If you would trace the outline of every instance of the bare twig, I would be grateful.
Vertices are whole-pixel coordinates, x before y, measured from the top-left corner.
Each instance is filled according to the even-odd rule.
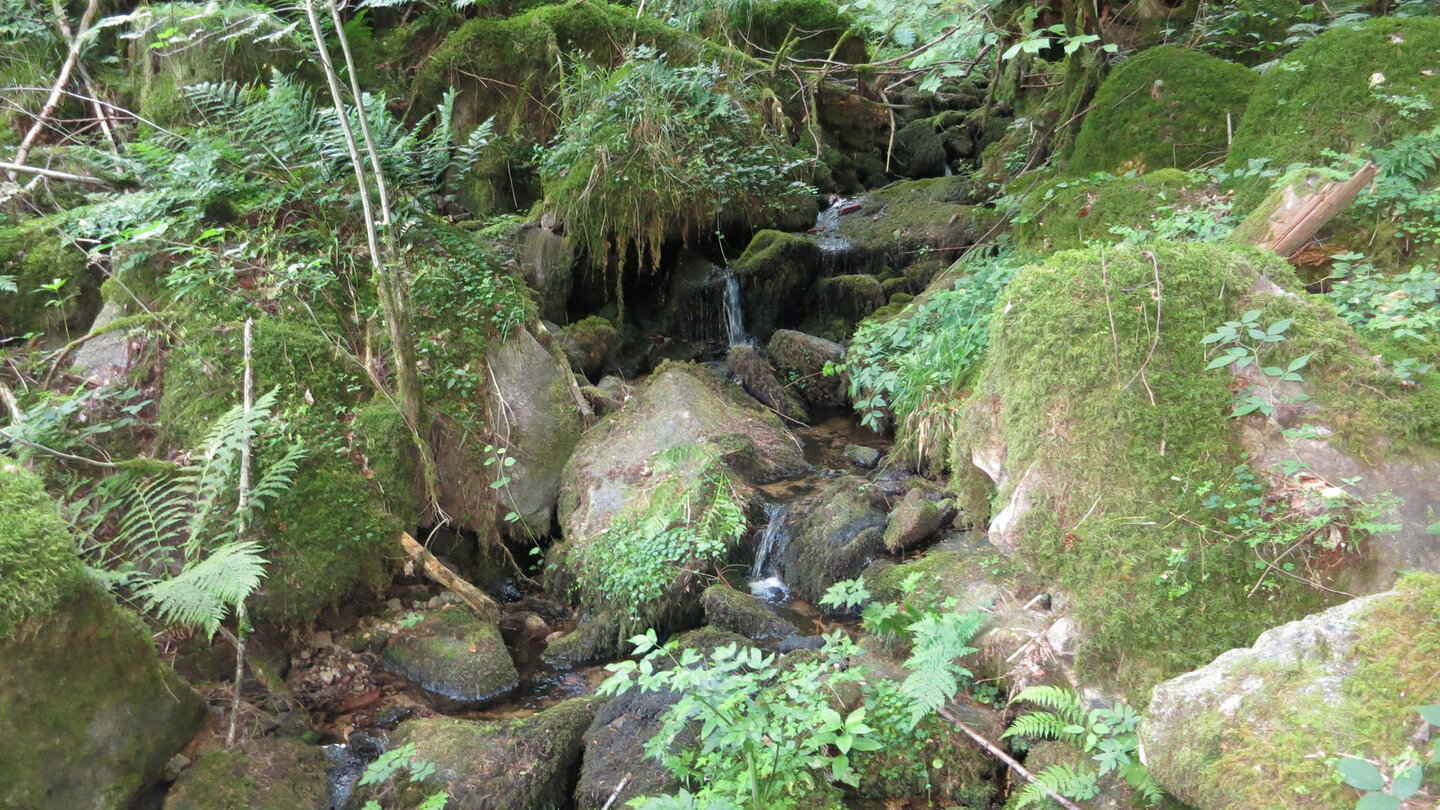
[[[969,727],[945,707],[941,706],[937,711],[939,715],[954,725],[984,748],[1003,762],[1012,770],[1032,783],[1040,784],[1047,796],[1067,810],[1082,810],[1077,805],[1040,783],[1032,773],[1002,749]]]
[[[24,164],[32,146],[45,126],[46,122],[56,109],[78,61],[84,40],[99,5],[98,0],[89,0],[76,31],[76,36],[71,40],[65,60],[47,99],[36,119],[21,141],[14,159],[15,164]],[[17,172],[11,169],[7,174],[13,182],[17,177]]]
[[[239,475],[237,493],[238,539],[244,540],[247,529],[246,511],[248,506],[251,470],[251,443],[250,416],[253,406],[253,375],[252,348],[253,318],[246,318],[243,330],[243,366],[242,403],[245,428],[242,435]],[[242,598],[236,608],[236,635],[234,643],[236,654],[234,685],[226,744],[233,747],[236,740],[244,673],[247,634],[246,627],[248,618],[245,602]]]
[[[1153,357],[1160,338],[1161,319],[1163,303],[1163,286],[1159,274],[1158,261],[1152,251],[1144,251],[1144,255],[1151,260],[1154,276],[1156,311],[1156,322],[1151,344],[1145,359],[1125,387],[1128,388],[1138,377],[1145,386],[1152,408],[1156,404],[1154,395],[1144,375],[1145,370]]]
[[[425,576],[455,593],[480,618],[491,621],[497,620],[499,615],[499,606],[495,601],[441,562],[422,546],[408,532],[401,532],[399,542],[406,558],[419,563]]]
[[[606,802],[600,810],[609,810],[614,804],[620,794],[629,782],[631,775],[627,773],[620,782],[611,794]]]
[[[44,168],[29,166],[16,162],[0,161],[0,169],[7,171],[13,180],[18,174],[30,174],[45,178],[100,185],[106,185],[107,181],[95,177],[75,174]]]

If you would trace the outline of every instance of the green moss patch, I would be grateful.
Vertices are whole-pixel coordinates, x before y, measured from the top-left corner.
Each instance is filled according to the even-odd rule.
[[[59,230],[59,217],[30,219],[20,225],[0,229],[0,276],[9,276],[16,289],[11,293],[0,286],[0,338],[14,337],[33,332],[43,332],[64,341],[80,336],[100,310],[100,272],[88,265],[85,251],[70,242]]]
[[[1269,69],[1254,95],[1238,128],[1226,167],[1232,171],[1245,169],[1252,160],[1268,159],[1270,168],[1282,170],[1293,163],[1321,163],[1326,149],[1349,153],[1361,145],[1378,146],[1431,127],[1440,119],[1434,110],[1407,109],[1407,100],[1432,100],[1440,96],[1440,18],[1386,16],[1357,25],[1334,28],[1303,45]],[[1252,208],[1264,198],[1268,183],[1260,178],[1235,180],[1237,209]]]
[[[74,592],[84,575],[69,528],[43,487],[40,479],[9,458],[0,456],[0,642],[23,632],[27,624],[48,618],[55,606]]]
[[[1116,227],[1142,229],[1149,227],[1159,215],[1158,208],[1183,202],[1188,189],[1201,190],[1209,181],[1175,169],[1161,170],[1138,176],[1119,176],[1099,174],[1086,178],[1057,178],[1037,184],[1026,194],[1012,230],[1016,242],[1023,250],[1038,253],[1081,247],[1089,242],[1119,242],[1122,236],[1111,231]]]
[[[1225,156],[1228,145],[1228,133],[1239,123],[1251,93],[1259,82],[1259,76],[1250,70],[1177,44],[1147,49],[1123,63],[1102,84],[1083,123],[1068,169],[1073,173],[1148,171],[1164,168],[1189,169]]]
[[[201,757],[194,766],[183,774],[166,798],[166,807],[175,810],[327,810],[330,806],[327,773],[332,764],[318,747],[307,745],[297,740],[267,738],[251,741],[239,750],[212,752]]]

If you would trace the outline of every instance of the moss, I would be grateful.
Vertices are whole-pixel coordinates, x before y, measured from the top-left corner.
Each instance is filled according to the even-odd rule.
[[[777,615],[756,598],[733,588],[723,582],[704,590],[701,599],[707,623],[719,629],[733,632],[754,640],[780,639],[801,634],[794,625]]]
[[[802,502],[792,511],[791,541],[781,558],[782,576],[798,597],[816,603],[835,582],[856,577],[883,548],[883,529],[886,523],[882,497],[867,480],[854,476],[844,476],[829,483],[819,492]]]
[[[1282,584],[1267,602],[1250,598],[1255,562],[1248,548],[1216,547],[1175,517],[1193,507],[1181,490],[1205,481],[1224,482],[1242,457],[1237,421],[1228,419],[1231,398],[1225,373],[1207,372],[1202,336],[1253,303],[1245,299],[1258,275],[1293,285],[1293,275],[1284,262],[1255,250],[1211,245],[1156,243],[1148,251],[1100,248],[1057,254],[1044,264],[1023,270],[1011,284],[991,329],[991,346],[966,409],[962,437],[953,447],[954,469],[965,469],[974,446],[990,446],[997,429],[1006,451],[1011,483],[996,496],[1004,504],[1021,472],[1034,468],[1037,480],[1018,530],[1019,555],[1071,595],[1088,639],[1080,660],[1083,669],[1103,679],[1113,678],[1142,698],[1148,685],[1252,639],[1260,630],[1313,609],[1319,600],[1315,592]],[[1155,582],[1174,566],[1166,561],[1172,547],[1204,560],[1204,580],[1196,568],[1193,592],[1173,600]],[[1163,326],[1155,337],[1155,276],[1162,284]],[[1298,322],[1290,340],[1304,347],[1310,337]]]
[[[232,751],[216,751],[203,755],[177,782],[166,797],[166,807],[176,810],[327,810],[330,806],[327,773],[332,764],[319,748],[294,740],[264,738],[251,741],[242,748]]]
[[[822,317],[831,317],[841,319],[848,325],[847,334],[857,324],[886,304],[885,293],[879,280],[869,275],[843,275],[821,279],[814,287],[809,298],[812,303],[812,309]]]
[[[741,256],[732,264],[732,271],[739,283],[748,329],[760,339],[765,340],[781,325],[795,322],[804,316],[803,294],[813,283],[820,270],[822,259],[821,250],[815,242],[800,235],[764,229],[755,234]]]
[[[389,399],[376,398],[356,411],[351,427],[357,449],[363,458],[361,473],[377,491],[387,511],[408,525],[418,522],[422,509],[414,439],[403,415]]]
[[[872,266],[889,266],[898,270],[927,257],[947,261],[957,258],[962,251],[986,236],[998,222],[999,216],[994,210],[970,203],[974,198],[974,185],[965,177],[942,177],[898,183],[867,195],[858,211],[840,218],[838,233],[851,243],[857,259]]]
[[[229,81],[246,84],[268,80],[272,70],[291,72],[303,64],[307,51],[299,38],[266,7],[237,1],[210,6],[188,3],[172,3],[146,8],[144,24],[136,27],[146,33],[131,42],[129,58],[138,114],[165,127],[183,123],[192,117],[192,109],[182,88],[200,83]]]
[[[566,667],[613,659],[621,655],[621,621],[612,613],[602,613],[584,618],[573,631],[548,644],[542,655],[542,660],[551,666]]]
[[[348,457],[347,427],[340,418],[356,405],[364,384],[359,367],[339,357],[332,343],[311,325],[267,317],[256,324],[253,350],[256,390],[280,389],[279,409],[307,447],[308,456],[285,493],[267,508],[258,527],[265,532],[272,571],[251,609],[258,618],[274,621],[305,621],[313,618],[322,608],[359,589],[379,590],[388,581],[387,558],[402,524],[385,511],[365,475]],[[166,363],[160,414],[161,438],[177,450],[198,447],[214,420],[234,405],[239,396],[232,370],[241,367],[241,325],[191,320],[180,329],[185,352],[172,352]],[[399,506],[402,480],[376,481]],[[385,472],[398,476],[404,472],[395,456],[396,465]]]
[[[47,619],[58,604],[68,598],[79,586],[84,576],[70,532],[56,505],[45,492],[40,479],[9,458],[0,455],[0,642],[24,633],[27,627]]]
[[[0,228],[0,276],[12,276],[17,292],[0,291],[0,338],[14,337],[33,332],[43,332],[64,340],[76,337],[86,329],[100,309],[100,273],[88,265],[85,251],[71,244],[58,229],[62,221],[57,217],[44,217],[29,220],[12,227]],[[64,283],[56,292],[42,287],[58,280]]]
[[[0,642],[0,732],[8,747],[0,763],[0,806],[30,808],[48,807],[127,808],[134,793],[160,779],[166,762],[198,732],[206,714],[203,700],[157,660],[149,632],[134,615],[122,610],[94,581],[81,580],[53,607],[52,616],[21,638]]]
[[[1226,168],[1233,172],[1247,167],[1252,160],[1267,159],[1271,168],[1282,170],[1293,163],[1322,163],[1326,149],[1349,153],[1362,145],[1379,146],[1430,127],[1440,118],[1433,109],[1406,116],[1389,97],[1434,98],[1440,95],[1440,64],[1435,53],[1440,49],[1440,18],[1385,16],[1356,25],[1335,27],[1301,46],[1267,71],[1236,131]],[[1233,180],[1237,211],[1257,205],[1264,197],[1269,182],[1258,177]],[[1383,84],[1371,85],[1376,73],[1383,77]]]
[[[568,362],[570,368],[592,379],[599,379],[620,350],[621,334],[609,320],[598,316],[591,316],[562,328],[556,337],[556,341]]]
[[[1204,187],[1209,182],[1175,169],[1164,169],[1135,177],[1100,175],[1086,179],[1058,178],[1036,184],[1025,196],[1013,229],[1014,238],[1022,250],[1038,253],[1081,247],[1089,242],[1119,242],[1123,237],[1110,231],[1116,227],[1144,229],[1154,221],[1159,207],[1179,201],[1189,187]]]
[[[415,681],[427,690],[464,704],[482,703],[507,694],[518,687],[518,674],[498,629],[493,625],[472,615],[466,608],[453,606],[426,614],[423,621],[414,627],[400,630],[385,647],[384,658],[387,668]]]
[[[1163,168],[1189,169],[1222,157],[1228,148],[1229,132],[1239,123],[1247,102],[1260,79],[1253,71],[1180,45],[1166,45],[1145,50],[1120,65],[1102,84],[1083,123],[1068,169],[1075,174],[1134,171],[1145,172]]]
[[[853,20],[829,0],[752,0],[723,6],[729,24],[748,44],[758,48],[757,56],[768,61],[784,46],[787,55],[800,58],[831,58],[845,63],[856,64],[868,62],[867,49],[863,32],[855,29]]]

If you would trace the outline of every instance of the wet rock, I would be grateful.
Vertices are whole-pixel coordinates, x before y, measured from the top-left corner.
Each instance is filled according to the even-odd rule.
[[[601,416],[617,411],[623,406],[623,402],[613,398],[603,390],[595,386],[585,385],[580,390],[595,413]]]
[[[802,424],[810,420],[803,404],[791,386],[782,383],[769,363],[754,349],[748,346],[734,346],[727,355],[726,360],[731,370],[743,388],[765,406],[791,421]]]
[[[935,535],[949,518],[953,518],[954,510],[951,502],[943,500],[939,506],[927,498],[923,490],[916,488],[910,490],[900,504],[891,512],[884,536],[885,547],[893,553],[909,550]]]
[[[733,263],[732,271],[739,283],[743,310],[748,330],[759,340],[767,341],[778,327],[799,322],[805,315],[804,299],[806,291],[811,287],[820,271],[822,260],[821,249],[816,243],[800,235],[764,230],[755,235],[740,258]]]
[[[460,705],[474,705],[502,697],[517,688],[519,679],[515,666],[497,629],[492,625],[475,617],[463,608],[453,606],[426,614],[421,622],[410,628],[403,628],[392,636],[384,651],[382,662],[386,669],[418,683],[425,689]]]
[[[827,364],[837,364],[842,361],[845,350],[843,346],[830,340],[787,329],[777,329],[770,339],[767,349],[777,371],[787,379],[793,380],[796,389],[803,400],[811,405],[827,408],[841,408],[848,402],[846,378],[840,374],[825,376],[824,371]]]
[[[573,250],[565,244],[564,238],[545,227],[528,227],[519,232],[517,252],[521,271],[528,286],[534,291],[540,317],[557,323],[566,321],[568,303],[573,285]]]
[[[881,452],[874,448],[857,445],[847,445],[844,452],[845,459],[854,466],[863,469],[873,469],[878,466],[881,458]]]
[[[869,275],[843,275],[820,280],[812,289],[809,299],[820,315],[838,318],[848,324],[847,333],[853,330],[854,326],[887,303],[883,287],[876,277]]]
[[[548,643],[541,656],[543,662],[557,668],[565,668],[615,658],[621,653],[620,642],[621,627],[618,620],[613,614],[603,613],[582,619],[574,630]]]
[[[754,597],[736,590],[722,583],[710,587],[702,595],[701,600],[707,623],[717,628],[733,632],[753,640],[781,639],[798,634],[798,629],[792,624],[774,613],[762,602]]]
[[[792,635],[781,640],[778,646],[778,651],[783,654],[804,650],[811,651],[817,651],[823,648],[826,642],[823,636],[808,636]]]
[[[885,501],[867,480],[853,476],[842,476],[829,483],[821,490],[797,503],[791,513],[791,542],[779,561],[782,577],[799,597],[813,603],[818,601],[829,587],[838,581],[857,577],[883,548],[883,530],[887,520],[883,507]]]
[[[584,737],[585,750],[575,800],[578,810],[600,810],[615,794],[616,800],[612,806],[623,806],[636,796],[652,796],[676,791],[683,785],[660,762],[645,755],[645,745],[659,730],[664,713],[679,700],[679,694],[667,690],[647,692],[633,690],[612,699],[598,710]],[[687,728],[673,742],[672,751],[694,743],[694,730]]]
[[[943,173],[947,157],[944,143],[934,124],[929,120],[917,120],[905,125],[896,133],[893,166],[897,173],[903,176],[916,179],[937,176]]]
[[[614,360],[621,346],[621,335],[611,322],[602,317],[592,316],[560,329],[556,336],[556,341],[569,362],[573,370],[589,379],[598,379]]]
[[[391,746],[416,745],[417,759],[433,764],[436,768],[420,787],[409,786],[402,791],[402,800],[444,790],[450,794],[447,810],[546,810],[567,805],[585,741],[585,733],[602,702],[592,698],[576,698],[524,718],[481,722],[439,717],[406,721],[392,734]]]
[[[181,775],[166,797],[165,810],[330,810],[328,771],[332,764],[320,749],[294,739],[260,738],[248,742],[236,750],[208,752]]]

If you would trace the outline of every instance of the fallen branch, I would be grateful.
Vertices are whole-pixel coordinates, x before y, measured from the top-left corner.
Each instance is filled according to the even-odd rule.
[[[1014,771],[1032,783],[1040,784],[1047,796],[1067,810],[1081,810],[1078,805],[1046,787],[1027,769],[1002,749],[972,729],[959,719],[946,707],[942,706],[936,711],[939,715],[957,727]]]
[[[631,775],[627,773],[617,786],[601,809],[602,810],[609,810],[614,804],[618,797],[630,780]]]
[[[499,616],[499,605],[475,586],[469,583],[437,559],[414,539],[408,532],[401,532],[399,542],[407,560],[419,563],[424,573],[428,578],[452,591],[480,618],[491,621],[497,621]]]
[[[1257,246],[1288,258],[1312,239],[1325,224],[1350,204],[1361,191],[1373,181],[1377,174],[1377,168],[1368,161],[1351,178],[1342,182],[1328,182],[1312,193],[1301,196],[1290,186],[1284,190],[1281,204],[1270,217],[1269,230],[1256,242]]]
[[[61,98],[70,80],[71,74],[77,65],[87,32],[99,6],[98,0],[89,0],[76,29],[76,33],[69,46],[66,58],[47,99],[36,119],[21,141],[14,159],[14,164],[24,164],[32,146],[59,104]],[[16,179],[18,170],[11,168],[6,170],[11,181]]]
[[[73,174],[50,169],[31,166],[5,161],[0,161],[0,169],[15,175],[20,173],[37,175],[45,178],[101,185],[108,184],[105,180],[90,176]]]

